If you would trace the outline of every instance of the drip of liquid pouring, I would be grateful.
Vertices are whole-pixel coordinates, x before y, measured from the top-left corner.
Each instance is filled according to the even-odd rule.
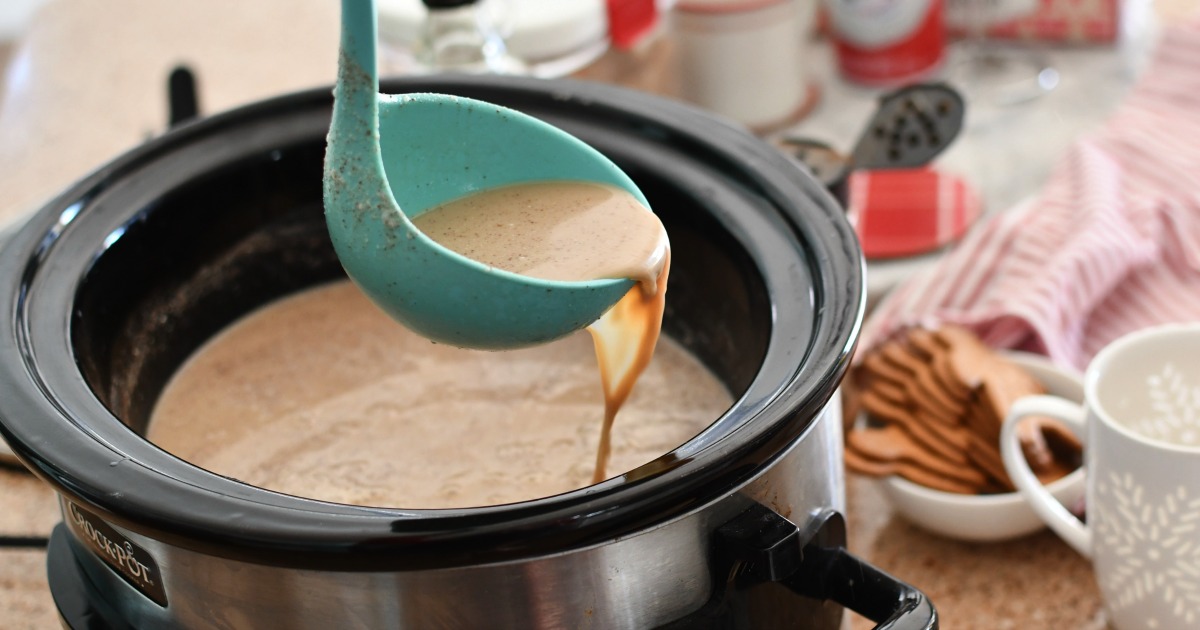
[[[637,281],[627,293],[588,328],[593,338],[605,400],[604,415],[592,483],[606,479],[614,419],[652,357],[659,335],[664,307],[669,261],[669,242],[659,219],[626,190],[588,182],[556,181],[510,185],[459,198],[415,217],[414,224],[434,241],[462,255],[498,269],[545,280],[576,281],[610,277],[627,277]]]
[[[607,478],[607,466],[611,452],[611,434],[616,415],[627,399],[639,377],[651,360],[660,332],[665,303],[665,296],[670,263],[669,250],[657,279],[650,283],[640,282],[599,319],[587,329],[592,336],[599,365],[605,401],[604,417],[592,483],[598,483]]]

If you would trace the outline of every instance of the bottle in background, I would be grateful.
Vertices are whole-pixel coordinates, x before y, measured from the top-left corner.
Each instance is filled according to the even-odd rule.
[[[840,72],[848,80],[869,86],[893,86],[925,78],[941,69],[945,54],[944,0],[823,0],[827,12]]]
[[[435,72],[443,71],[475,73],[524,74],[526,70],[524,64],[509,53],[499,26],[494,22],[492,13],[483,9],[478,0],[422,0],[428,12],[421,26],[414,55],[415,59],[426,71]]]

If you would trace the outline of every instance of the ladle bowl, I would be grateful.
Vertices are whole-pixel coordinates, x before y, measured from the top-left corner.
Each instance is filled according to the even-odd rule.
[[[593,323],[633,285],[632,279],[619,278],[577,282],[546,281],[496,269],[463,256],[433,241],[412,224],[411,219],[445,202],[491,188],[531,181],[570,180],[609,184],[627,190],[645,205],[647,201],[630,178],[598,151],[556,127],[516,111],[469,98],[437,94],[380,95],[375,60],[376,16],[373,0],[344,0],[338,80],[325,164],[324,197],[327,224],[334,247],[345,270],[372,300],[397,320],[434,341],[465,347],[501,349],[532,345],[556,339]]]

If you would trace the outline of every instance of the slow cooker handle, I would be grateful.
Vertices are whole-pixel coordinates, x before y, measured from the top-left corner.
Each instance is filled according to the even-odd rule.
[[[827,546],[812,540],[802,548],[800,565],[794,574],[782,582],[796,593],[816,599],[829,599],[877,623],[875,630],[936,630],[939,625],[936,609],[926,595],[916,588],[894,577],[852,554],[843,545]],[[824,520],[822,527],[833,526],[845,531],[843,516],[829,509],[818,517]]]
[[[804,530],[766,506],[754,502],[747,510],[716,530],[714,576],[719,576],[713,595],[707,604],[693,614],[664,626],[669,629],[730,627],[729,616],[736,605],[731,603],[734,595],[758,585],[773,582],[783,585],[796,595],[820,601],[831,600],[877,623],[876,630],[936,630],[939,625],[936,609],[924,593],[849,553],[845,548],[845,523],[841,514],[829,508],[814,515]]]

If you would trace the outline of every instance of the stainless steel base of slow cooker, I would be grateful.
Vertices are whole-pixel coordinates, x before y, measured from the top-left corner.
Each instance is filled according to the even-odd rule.
[[[139,628],[472,628],[495,627],[532,628],[722,628],[761,627],[838,628],[844,603],[882,622],[904,620],[898,627],[925,628],[936,626],[936,615],[922,595],[857,562],[844,551],[845,535],[839,511],[844,503],[836,400],[800,439],[765,473],[739,492],[679,519],[603,545],[515,562],[415,572],[310,571],[253,564],[210,556],[149,539],[101,520],[63,498],[64,519],[51,550],[52,588],[68,629],[86,614],[86,627]],[[851,567],[860,583],[847,591],[835,574]],[[822,470],[836,477],[806,475],[804,471]],[[79,575],[67,575],[73,562]],[[878,574],[875,585],[863,579]]]

